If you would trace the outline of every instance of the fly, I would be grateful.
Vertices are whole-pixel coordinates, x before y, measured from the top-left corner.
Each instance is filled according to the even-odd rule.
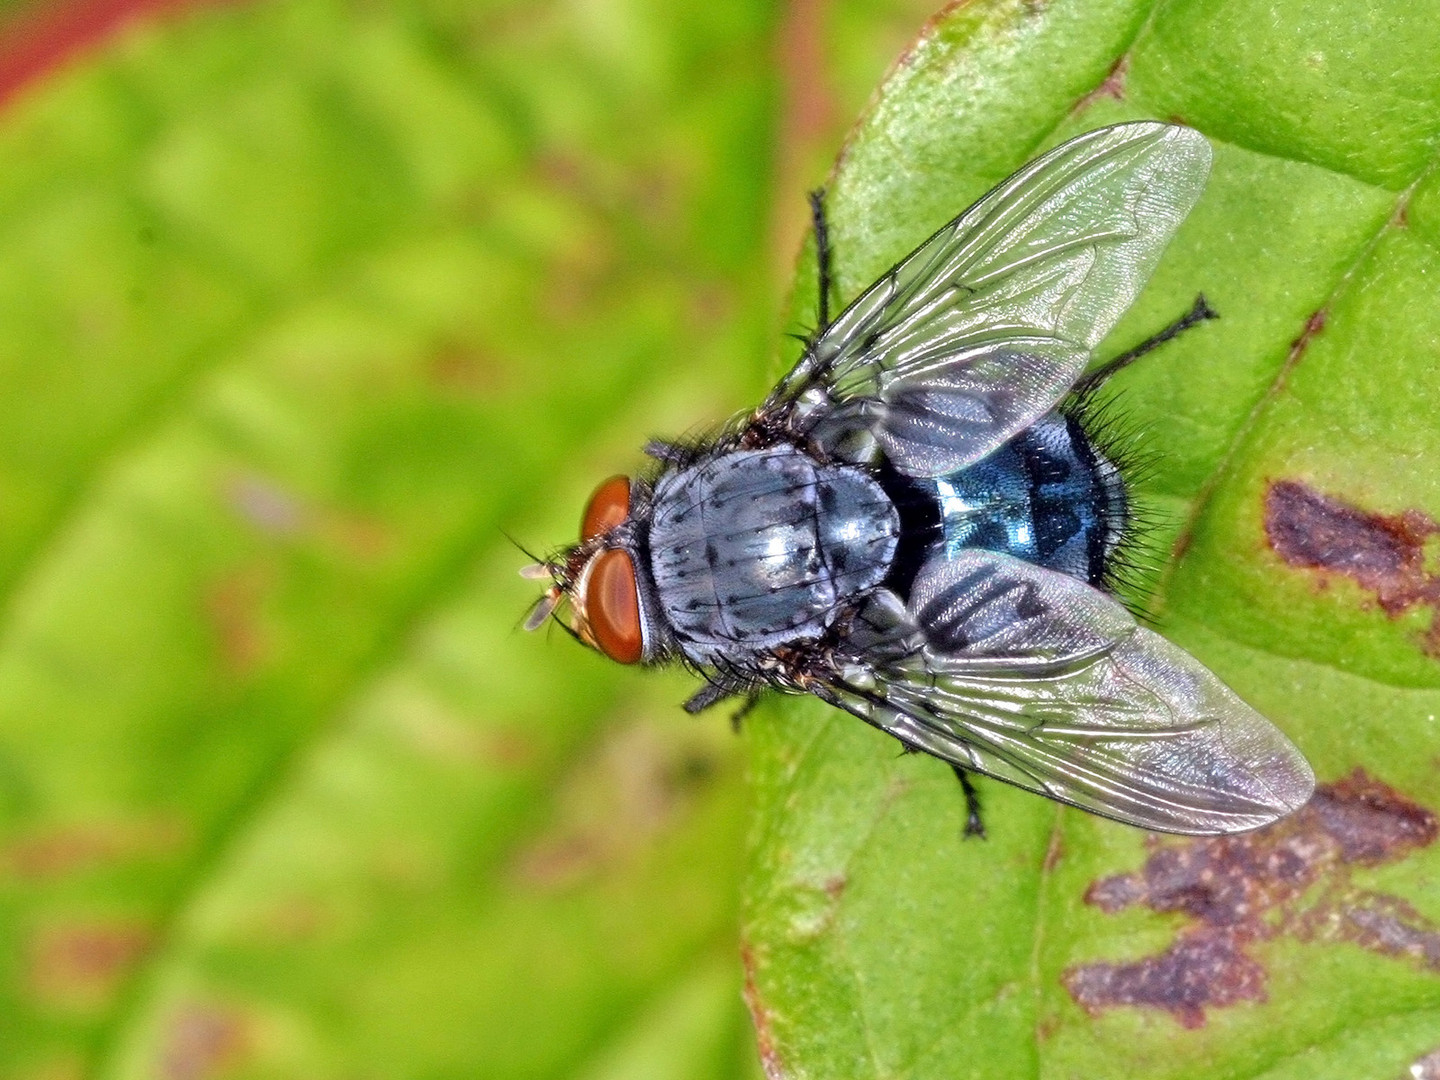
[[[621,664],[683,662],[707,680],[685,705],[692,712],[767,688],[813,695],[954,766],[971,808],[967,833],[983,833],[969,772],[981,773],[1105,817],[1157,831],[1212,835],[1256,828],[1296,810],[1313,793],[1314,773],[1286,737],[1189,654],[1138,622],[1106,588],[1131,518],[1121,471],[1084,428],[1077,403],[1133,356],[1212,314],[1203,303],[1156,338],[1086,375],[1093,351],[1134,300],[1206,183],[1212,152],[1202,135],[1183,126],[1143,121],[1098,129],[1070,140],[1020,169],[918,247],[829,322],[828,244],[820,199],[812,199],[820,261],[821,320],[801,359],[759,406],[703,446],[653,442],[644,449],[658,464],[647,477],[604,480],[583,512],[579,543],[521,573],[550,583],[526,624],[533,629],[553,615],[578,638]]]

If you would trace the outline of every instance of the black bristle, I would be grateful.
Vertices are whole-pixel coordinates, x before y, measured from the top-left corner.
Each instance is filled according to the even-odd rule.
[[[1114,468],[1120,482],[1120,505],[1107,515],[1112,531],[1099,580],[1093,584],[1118,598],[1138,618],[1147,619],[1148,602],[1154,591],[1163,567],[1150,540],[1167,525],[1167,516],[1145,498],[1144,489],[1158,472],[1159,454],[1149,442],[1147,433],[1123,406],[1123,396],[1100,397],[1092,393],[1067,398],[1058,411],[1078,423],[1094,451]]]

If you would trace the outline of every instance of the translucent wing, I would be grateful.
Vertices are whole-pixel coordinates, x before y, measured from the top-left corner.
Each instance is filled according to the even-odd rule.
[[[1314,776],[1306,761],[1282,733],[1239,698],[1189,654],[1133,621],[1121,604],[1083,583],[1000,554],[971,550],[924,567],[905,610],[871,611],[855,637],[855,658],[819,696],[935,756],[1089,811],[1148,829],[1189,834],[1229,833],[1262,826],[1302,806],[1314,790]]]
[[[1133,302],[1173,234],[1199,197],[1208,174],[1211,152],[1203,135],[1180,126],[1145,121],[1099,129],[1070,140],[1021,169],[948,224],[862,294],[831,324],[773,394],[769,405],[796,398],[803,425],[823,444],[840,446],[858,433],[873,437],[899,469],[915,476],[938,476],[973,463],[1055,406],[1087,365],[1092,350]]]

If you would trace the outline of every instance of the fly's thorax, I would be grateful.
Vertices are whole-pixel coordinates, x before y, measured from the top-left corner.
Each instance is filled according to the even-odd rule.
[[[693,663],[709,666],[743,665],[777,646],[816,640],[834,623],[838,613],[884,579],[893,561],[899,537],[899,515],[883,488],[862,468],[822,463],[800,450],[784,444],[766,449],[721,452],[661,476],[655,483],[647,526],[650,576],[662,617],[678,648]]]

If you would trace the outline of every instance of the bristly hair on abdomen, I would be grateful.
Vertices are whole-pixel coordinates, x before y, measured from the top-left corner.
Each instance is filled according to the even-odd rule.
[[[1107,511],[1108,523],[1114,532],[1097,587],[1119,599],[1138,620],[1153,622],[1150,604],[1163,569],[1164,557],[1153,542],[1173,520],[1146,497],[1145,486],[1158,475],[1162,453],[1125,405],[1123,394],[1101,397],[1091,389],[1063,400],[1057,411],[1079,424],[1094,452],[1113,468],[1119,483],[1119,508]]]

